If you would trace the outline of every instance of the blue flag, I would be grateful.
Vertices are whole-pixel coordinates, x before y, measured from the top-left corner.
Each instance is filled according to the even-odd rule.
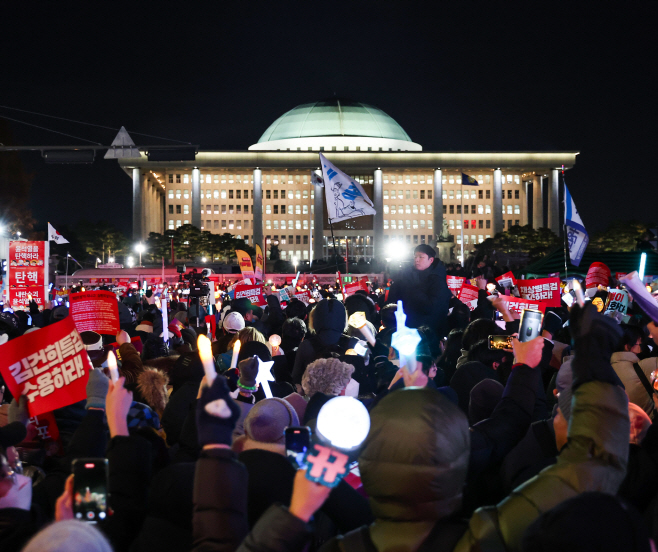
[[[571,195],[565,183],[564,188],[565,216],[565,229],[567,237],[571,263],[575,266],[579,266],[586,248],[589,242],[589,238]]]
[[[461,177],[462,185],[476,186],[480,185],[479,184],[476,178],[462,173],[462,179]]]

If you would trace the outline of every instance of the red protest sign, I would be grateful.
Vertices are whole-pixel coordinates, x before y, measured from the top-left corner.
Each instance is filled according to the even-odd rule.
[[[14,398],[25,394],[28,399],[28,408],[30,416],[37,416],[74,403],[86,398],[86,387],[89,371],[92,367],[82,341],[71,317],[66,317],[61,321],[7,342],[0,347],[0,371]]]
[[[9,303],[14,310],[27,309],[30,300],[34,300],[42,310],[47,302],[47,294],[46,290],[47,278],[46,270],[47,264],[47,251],[46,242],[40,241],[9,241],[9,268],[8,287]]]
[[[88,291],[71,294],[69,299],[70,303],[70,314],[79,332],[88,331],[93,331],[102,334],[116,335],[120,331],[120,327],[117,298],[113,292],[102,290],[96,291]]]
[[[235,289],[234,295],[234,299],[244,298],[248,298],[252,304],[259,306],[264,306],[267,304],[265,298],[264,300],[262,285],[237,285]]]
[[[546,304],[542,302],[513,297],[511,296],[499,296],[505,303],[507,308],[515,319],[519,319],[523,309],[538,310],[543,313],[545,312]]]
[[[302,301],[306,305],[310,304],[310,301],[312,297],[311,292],[307,290],[303,290],[305,291],[298,292],[294,294],[294,297]]]
[[[496,282],[499,282],[504,279],[511,279],[513,285],[517,285],[516,280],[514,277],[513,273],[510,271],[496,278]]]
[[[205,322],[206,324],[210,324],[211,336],[213,336],[213,340],[216,333],[216,319],[214,315],[206,315],[205,318]]]
[[[479,289],[475,286],[464,282],[459,292],[458,299],[464,303],[468,304],[472,301],[478,299],[478,293]]]
[[[545,302],[545,306],[552,307],[561,307],[561,299],[560,278],[540,278],[538,279],[517,280],[517,287],[523,299],[526,299]]]
[[[345,284],[344,288],[345,292],[345,297],[350,296],[356,293],[357,291],[362,290],[366,291],[366,294],[369,290],[368,289],[367,283],[363,281],[358,281],[349,284]]]
[[[28,288],[9,289],[9,304],[13,310],[28,310],[30,300],[35,301],[41,310],[48,302],[48,295],[45,287],[26,287]]]
[[[465,280],[465,277],[457,276],[453,276],[447,275],[447,283],[448,287],[453,294],[458,294]]]

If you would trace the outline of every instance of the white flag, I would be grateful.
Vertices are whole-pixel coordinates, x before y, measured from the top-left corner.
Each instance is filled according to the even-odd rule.
[[[314,170],[312,170],[311,173],[311,184],[322,187],[324,187],[324,182],[322,176],[319,174]]]
[[[361,216],[377,214],[371,201],[368,197],[359,183],[340,170],[320,154],[320,158],[325,186],[329,222],[333,223]]]
[[[67,240],[60,234],[54,228],[49,222],[48,225],[48,240],[56,242],[58,244],[63,244],[70,242]]]
[[[579,266],[585,250],[589,242],[589,238],[571,195],[568,190],[566,184],[564,184],[565,220],[565,228],[567,235],[568,245],[571,263],[575,266]]]

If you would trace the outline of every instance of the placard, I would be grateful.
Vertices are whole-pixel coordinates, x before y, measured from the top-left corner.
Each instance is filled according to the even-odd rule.
[[[608,295],[606,302],[605,314],[607,315],[611,312],[617,311],[624,315],[628,313],[628,306],[629,300],[627,291],[620,289],[611,289]]]
[[[453,294],[457,295],[463,284],[465,280],[465,277],[457,276],[452,276],[448,275],[446,278],[448,287]]]
[[[63,320],[9,341],[0,347],[0,372],[14,397],[27,395],[29,415],[33,417],[74,403],[86,398],[86,385],[92,366],[79,334],[71,317],[67,317]]]
[[[48,261],[48,243],[43,241],[10,241],[8,265],[9,270],[8,281],[8,301],[13,310],[28,310],[30,298],[37,304],[40,310],[44,310],[48,297],[47,287],[48,283],[47,271]]]
[[[245,251],[240,250],[236,250],[236,253],[239,267],[244,278],[250,279],[254,279],[254,271],[251,258]]]
[[[504,301],[507,308],[515,319],[519,319],[524,309],[538,310],[545,314],[546,304],[543,302],[530,300],[508,296],[501,295],[500,298]]]
[[[523,280],[519,279],[516,284],[522,298],[532,300],[544,302],[548,307],[555,307],[559,308],[561,305],[561,299],[560,278],[539,278],[537,279],[529,279]]]
[[[312,297],[310,292],[307,290],[303,290],[305,291],[296,292],[294,295],[295,298],[301,300],[305,305],[309,305]]]
[[[237,299],[244,298],[248,298],[253,305],[262,306],[266,306],[267,304],[265,299],[263,295],[263,290],[261,285],[236,285],[234,292],[234,298]]]
[[[257,282],[262,282],[264,273],[264,256],[261,248],[259,244],[255,244],[256,254],[256,266],[254,276]]]
[[[74,321],[76,327],[79,332],[88,331],[93,331],[101,334],[116,335],[120,330],[120,325],[118,309],[118,304],[116,296],[113,292],[104,290],[99,290],[95,291],[87,291],[71,294],[69,298],[70,303],[69,312]]]
[[[494,279],[499,283],[504,279],[511,279],[512,283],[512,285],[517,285],[517,282],[512,272],[508,271],[502,275]]]
[[[367,294],[369,291],[368,286],[366,282],[360,280],[360,281],[355,282],[344,285],[345,297],[353,295],[360,290],[364,290]]]
[[[479,288],[468,283],[464,282],[459,292],[458,299],[470,307],[469,303],[474,300],[478,299]]]

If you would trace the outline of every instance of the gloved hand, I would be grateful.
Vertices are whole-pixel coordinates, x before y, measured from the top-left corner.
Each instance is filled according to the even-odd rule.
[[[23,425],[27,426],[29,420],[28,399],[26,395],[21,395],[18,401],[14,397],[8,408],[8,419],[9,423],[17,421],[23,423]]]
[[[611,366],[610,361],[612,353],[616,350],[622,335],[621,329],[614,320],[599,313],[594,305],[588,303],[582,308],[576,305],[570,311],[570,325],[575,356],[572,363],[573,377],[573,389],[589,381],[597,380],[624,387],[621,381]]]
[[[38,304],[34,301],[33,300],[29,302],[29,311],[31,315],[34,315],[39,313],[39,311]]]
[[[211,444],[222,444],[230,446],[232,441],[232,433],[241,412],[240,408],[230,396],[226,378],[218,375],[210,388],[204,387],[201,393],[201,397],[197,400],[196,411],[196,418],[199,443],[202,447]]]
[[[108,392],[109,380],[100,369],[95,369],[90,371],[88,382],[86,387],[87,397],[87,402],[85,408],[88,409],[91,407],[105,409],[106,405],[106,397]]]

